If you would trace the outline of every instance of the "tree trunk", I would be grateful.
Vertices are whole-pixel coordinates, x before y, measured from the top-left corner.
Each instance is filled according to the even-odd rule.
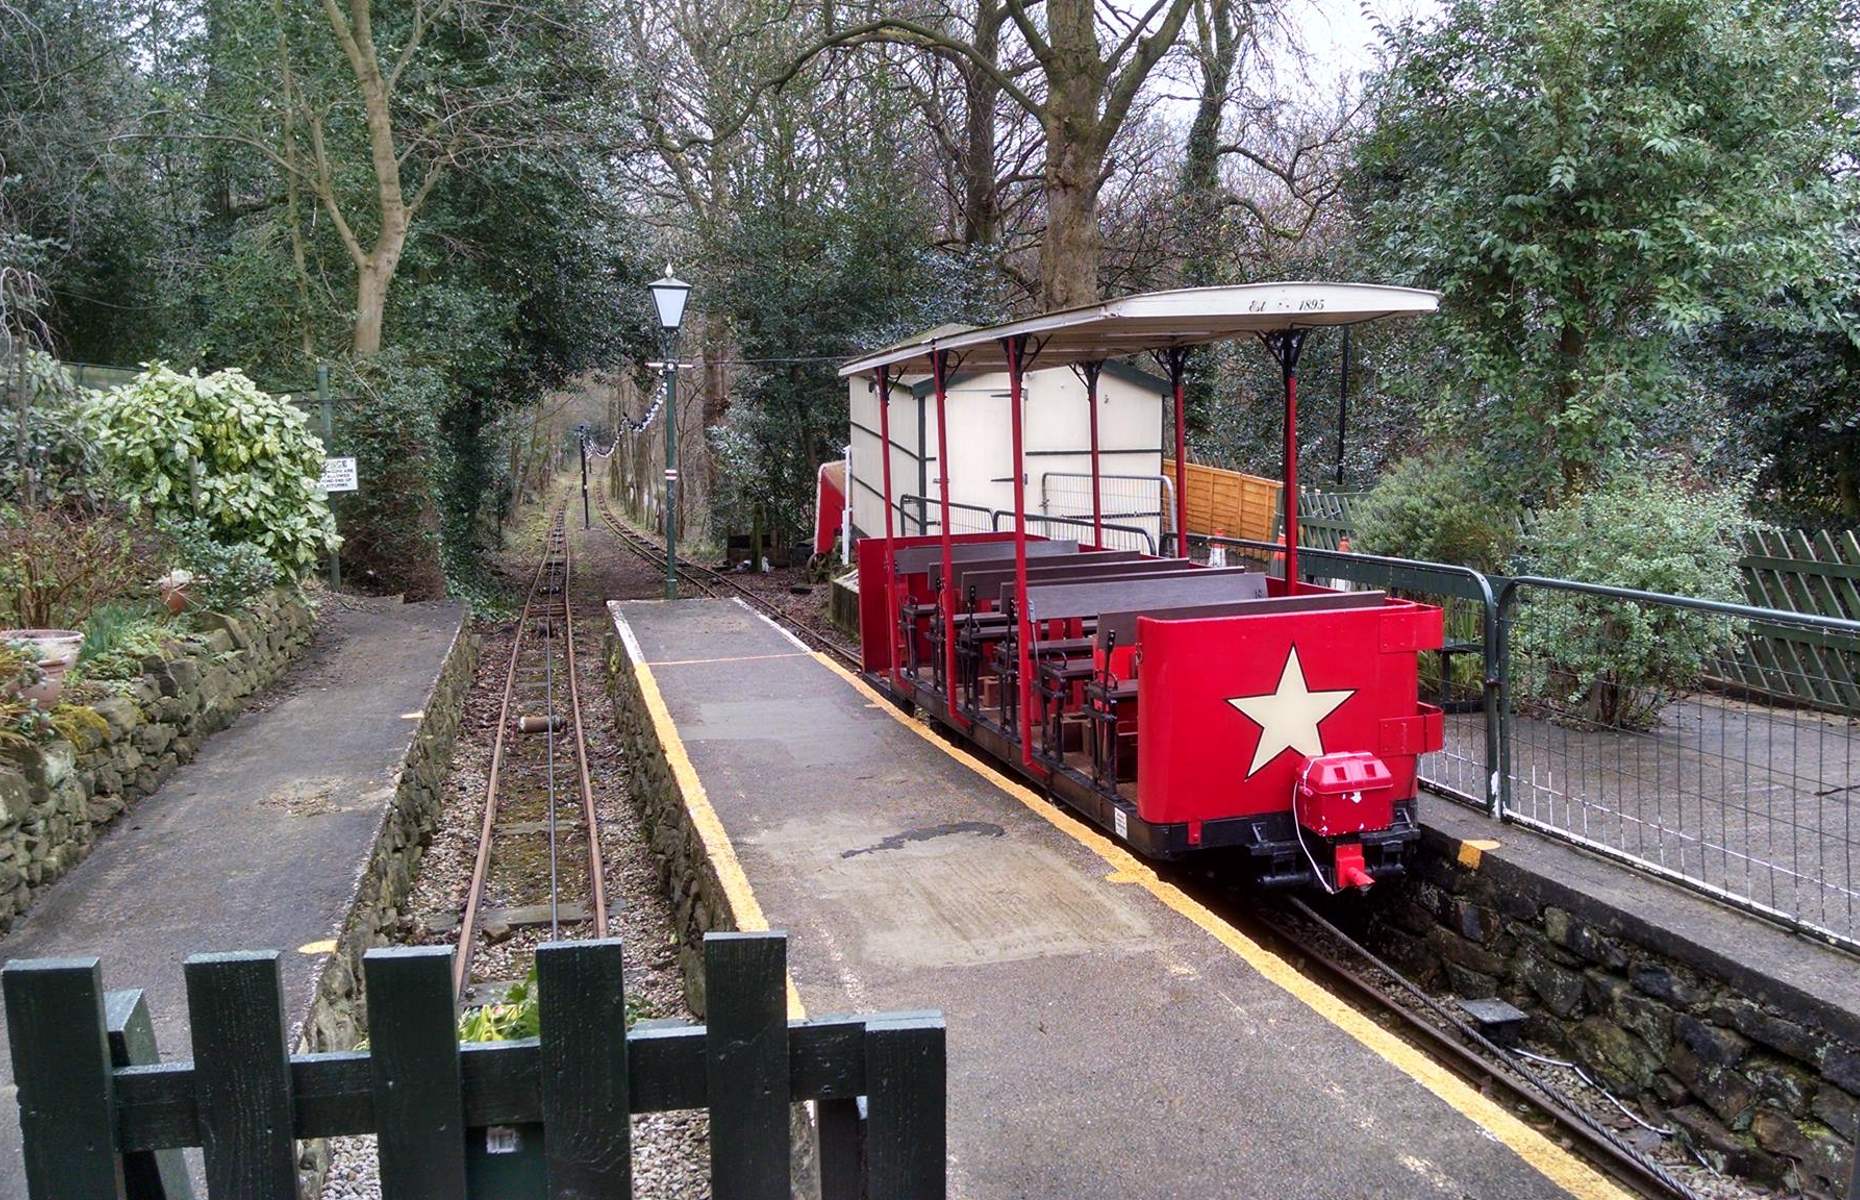
[[[381,350],[385,307],[390,277],[372,261],[357,270],[357,299],[353,338],[353,353],[358,359],[373,356]]]
[[[1041,301],[1047,311],[1089,304],[1100,298],[1098,271],[1101,248],[1098,214],[1099,176],[1103,167],[1103,153],[1088,143],[1062,136],[1049,121],[1045,178],[1047,227],[1041,250]]]
[[[966,114],[961,169],[963,177],[963,244],[970,247],[992,245],[999,240],[998,135],[996,112],[1001,89],[982,68],[966,60],[960,65],[964,84]],[[974,46],[977,54],[992,62],[998,61],[1000,24],[1006,11],[997,5],[983,3],[976,18]]]
[[[1097,207],[1107,145],[1099,113],[1108,67],[1101,61],[1092,0],[1052,0],[1046,5],[1051,49],[1045,68],[1049,87],[1043,121],[1046,144],[1045,183],[1047,227],[1041,250],[1041,302],[1049,310],[1088,304],[1100,298],[1098,270],[1101,249]]]

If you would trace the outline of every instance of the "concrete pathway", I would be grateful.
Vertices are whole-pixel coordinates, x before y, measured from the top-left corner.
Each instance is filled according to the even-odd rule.
[[[1625,1195],[1529,1128],[1173,888],[1135,859],[984,766],[979,768],[741,605],[712,599],[612,604],[630,670],[654,681],[645,703],[660,742],[686,755],[770,925],[789,931],[789,971],[809,1012],[940,1009],[948,1020],[950,1195],[961,1200],[1358,1200],[1365,1196],[1597,1200]]]
[[[304,660],[228,729],[208,740],[194,761],[176,771],[161,790],[139,802],[100,839],[90,856],[51,889],[0,943],[0,959],[97,955],[107,988],[144,988],[164,1059],[189,1054],[182,963],[191,953],[272,948],[284,951],[284,995],[293,1028],[306,1010],[324,951],[308,947],[335,937],[345,916],[424,706],[464,616],[458,604],[418,604],[339,609],[326,615]],[[10,1058],[0,1054],[0,1200],[25,1196]]]

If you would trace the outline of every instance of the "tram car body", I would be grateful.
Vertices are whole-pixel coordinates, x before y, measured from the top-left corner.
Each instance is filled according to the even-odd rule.
[[[866,536],[857,543],[863,669],[874,683],[1015,768],[1140,853],[1163,859],[1222,854],[1265,885],[1360,888],[1401,872],[1420,834],[1415,811],[1420,756],[1443,745],[1442,713],[1419,697],[1418,656],[1443,645],[1442,610],[1377,591],[1340,590],[1302,577],[1295,532],[1279,547],[1234,547],[1251,560],[1232,566],[1195,562],[1183,537],[1163,554],[1106,548],[1102,517],[1076,517],[1077,536],[1030,533],[1018,484],[1015,529],[998,533]],[[1187,346],[1257,333],[1285,368],[1287,530],[1296,531],[1296,360],[1307,330],[1435,308],[1435,293],[1355,284],[1266,284],[1149,294],[880,352],[843,369],[878,373],[880,394],[893,370],[922,370],[941,384],[957,361],[996,356],[1011,376],[1015,469],[1022,463],[1019,381],[1030,363],[1084,364],[1089,388],[1108,353],[1154,350],[1172,377],[1180,432],[1182,360]],[[1176,479],[1173,529],[1184,529],[1183,480]],[[1178,431],[1175,459],[1180,472],[1187,450]]]

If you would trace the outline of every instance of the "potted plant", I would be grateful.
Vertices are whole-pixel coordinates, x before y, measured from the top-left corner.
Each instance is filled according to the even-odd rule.
[[[76,662],[84,636],[81,631],[54,629],[20,629],[0,631],[9,648],[25,660],[29,668],[16,673],[10,688],[18,698],[36,702],[41,708],[48,709],[56,705],[63,692],[66,674]]]
[[[178,615],[192,605],[192,599],[189,589],[196,581],[191,572],[177,568],[156,581],[156,585],[162,600],[170,614]]]

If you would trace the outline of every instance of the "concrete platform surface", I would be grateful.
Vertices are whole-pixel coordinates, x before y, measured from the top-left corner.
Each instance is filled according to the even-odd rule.
[[[456,604],[416,604],[339,609],[326,615],[303,661],[229,728],[207,740],[193,762],[177,770],[160,790],[138,803],[99,840],[89,857],[51,888],[0,942],[0,957],[98,956],[106,988],[144,988],[162,1055],[170,1060],[190,1054],[182,963],[191,953],[275,948],[283,953],[284,994],[293,1037],[313,994],[315,974],[350,905],[424,705],[464,617]],[[10,1058],[0,1054],[0,1198],[25,1197]]]
[[[771,925],[790,932],[790,968],[803,1002],[814,1013],[940,1008],[949,1029],[951,1196],[981,1198],[1507,1197],[1621,1196],[1611,1184],[1178,892],[1138,861],[1018,785],[948,748],[836,667],[735,602],[696,601],[615,603],[616,625],[664,700],[656,719],[674,727]]]

